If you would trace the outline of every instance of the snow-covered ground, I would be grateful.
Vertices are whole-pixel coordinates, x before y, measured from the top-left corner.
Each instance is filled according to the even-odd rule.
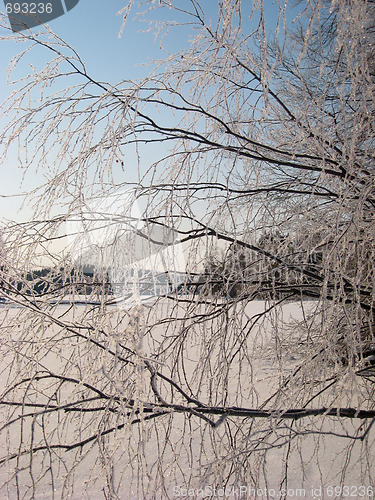
[[[70,451],[56,449],[24,456],[8,461],[1,471],[2,488],[0,498],[46,498],[142,500],[184,498],[372,498],[370,478],[374,467],[373,437],[371,430],[364,439],[359,439],[371,422],[336,418],[311,417],[294,422],[289,420],[279,421],[267,419],[254,421],[232,418],[213,428],[198,417],[175,413],[137,424],[127,425],[108,435],[106,442],[97,446],[96,441]],[[264,318],[252,328],[251,335],[244,339],[249,358],[233,362],[224,378],[217,379],[219,385],[227,378],[227,406],[259,407],[282,386],[287,377],[301,364],[304,355],[297,347],[283,353],[283,342],[293,340],[294,329],[286,326],[301,320],[307,312],[316,306],[313,302],[285,304],[277,314]],[[91,414],[68,416],[63,411],[58,415],[26,417],[23,422],[1,430],[0,441],[3,456],[23,448],[19,441],[27,442],[33,428],[35,442],[40,439],[51,444],[73,442],[106,428],[107,421],[117,421],[104,409],[95,420]],[[35,337],[35,360],[44,342],[51,342],[50,354],[40,360],[40,366],[59,374],[67,366],[72,366],[72,377],[82,370],[82,380],[95,382],[95,378],[111,377],[105,354],[98,361],[94,349],[88,350],[82,341],[78,347],[76,340],[53,343],[58,327],[47,323],[44,334]],[[166,356],[157,368],[175,379],[177,371],[184,370],[186,383],[199,387],[199,400],[206,401],[213,389],[220,391],[210,376],[212,366],[224,354],[219,336],[206,344],[193,335],[184,342],[183,365],[177,363],[175,358]],[[156,348],[160,351],[179,341],[161,321],[149,336],[146,331],[134,344],[143,359],[151,359]],[[160,301],[152,307],[152,302],[141,305],[141,315],[149,324],[161,318],[177,318],[185,306],[173,307],[169,301]],[[86,316],[90,322],[93,306],[81,304],[72,308],[68,300],[53,310],[54,317],[76,326]],[[350,397],[354,381],[347,378],[324,392],[324,400],[335,406],[347,406],[356,402]],[[109,349],[115,349],[121,335],[130,327],[129,319],[123,309],[113,308],[105,320],[115,333],[109,344]],[[18,330],[14,330],[13,339],[8,339],[16,353],[16,342],[27,341],[22,332],[23,310],[18,308],[0,310],[2,328],[19,317]],[[147,401],[149,373],[139,364],[139,379],[134,385],[134,395]],[[257,318],[268,306],[264,301],[247,304],[243,319]],[[6,388],[10,356],[3,355],[1,379],[2,388]],[[196,381],[197,367],[202,357],[207,359],[207,376]],[[112,382],[119,394],[129,381],[116,378]],[[323,396],[311,402],[310,407],[320,407]],[[3,407],[2,424],[10,408]],[[284,392],[302,389],[285,386]],[[211,345],[210,352],[202,352],[203,346]],[[17,484],[14,474],[16,467],[19,471]],[[289,401],[293,402],[293,393],[287,395]],[[127,317],[122,324],[118,316]],[[69,399],[69,389],[64,396]]]

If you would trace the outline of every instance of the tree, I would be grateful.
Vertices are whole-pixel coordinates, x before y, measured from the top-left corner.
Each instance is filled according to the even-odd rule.
[[[268,24],[266,2],[254,5],[236,0],[218,0],[215,12],[206,1],[133,1],[127,6],[158,20],[151,26],[162,40],[172,30],[193,35],[187,48],[156,63],[149,76],[138,82],[102,83],[92,78],[78,55],[63,40],[25,33],[17,35],[28,44],[42,45],[55,59],[37,74],[27,76],[8,103],[10,118],[2,139],[8,147],[17,140],[27,153],[26,167],[53,168],[53,177],[35,193],[36,211],[33,222],[4,227],[5,248],[1,290],[9,308],[3,320],[2,350],[8,367],[3,371],[5,386],[2,396],[4,453],[1,464],[9,467],[3,490],[15,488],[19,497],[35,498],[48,484],[63,498],[101,489],[105,498],[170,498],[174,496],[213,495],[212,489],[246,487],[248,496],[292,498],[296,488],[321,488],[322,496],[343,498],[349,493],[370,498],[374,484],[374,310],[374,139],[373,4],[362,0],[298,3],[297,10],[279,5],[275,25]],[[180,286],[149,303],[126,308],[107,294],[95,292],[101,303],[62,310],[58,303],[74,262],[66,255],[56,264],[67,271],[61,287],[42,295],[26,293],[30,282],[14,288],[14,279],[30,268],[35,252],[49,252],[48,242],[61,236],[61,226],[87,206],[130,186],[118,173],[120,163],[155,146],[155,162],[145,167],[141,161],[135,191],[138,204],[146,200],[135,225],[132,214],[101,214],[101,222],[125,232],[128,227],[151,245],[157,228],[167,248],[176,243],[163,234],[171,230],[186,247],[185,285],[197,284],[197,292],[182,294]],[[69,208],[57,218],[50,215],[55,200],[63,200]],[[215,249],[227,252],[227,263],[211,264]],[[67,83],[61,91],[57,79],[64,78]],[[226,293],[214,286],[223,282]]]

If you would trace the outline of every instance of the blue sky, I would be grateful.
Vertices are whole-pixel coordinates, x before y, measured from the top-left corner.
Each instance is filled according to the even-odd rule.
[[[154,42],[154,36],[150,33],[139,33],[147,28],[146,24],[134,20],[135,14],[131,13],[124,32],[120,39],[119,34],[122,23],[122,16],[115,15],[124,7],[124,0],[80,0],[79,4],[65,15],[50,22],[49,26],[58,35],[76,49],[85,63],[89,74],[100,80],[115,83],[123,79],[140,78],[148,70],[140,65],[154,58],[161,57],[162,53]],[[37,175],[32,171],[23,179],[23,171],[17,168],[17,156],[14,148],[8,156],[7,163],[2,166],[0,195],[16,194],[23,190],[35,187],[43,181],[42,172]],[[18,43],[14,40],[9,41],[1,40],[0,59],[0,101],[3,102],[9,95],[13,87],[7,85],[6,70],[10,60],[24,49],[26,43]],[[17,214],[17,210],[20,204],[20,197],[10,198],[0,198],[0,213],[2,217],[21,219],[27,218],[28,210],[24,210]],[[37,66],[50,58],[50,54],[40,46],[33,49],[29,60]],[[24,65],[20,65],[17,75],[21,76],[27,69]],[[40,31],[41,27],[35,27],[32,32]],[[1,30],[0,35],[6,35],[5,30]],[[23,180],[23,189],[19,186]]]
[[[119,37],[123,17],[116,15],[126,4],[126,0],[80,0],[79,4],[65,15],[50,22],[50,28],[76,50],[86,65],[89,74],[95,79],[106,82],[116,83],[122,80],[136,79],[147,73],[147,67],[141,66],[153,59],[161,58],[164,54],[159,48],[159,42],[155,43],[153,33],[140,32],[147,30],[148,24],[135,19],[135,12],[131,12],[123,34]],[[18,194],[23,190],[35,187],[43,182],[43,172],[31,171],[23,178],[24,172],[18,168],[15,147],[8,156],[6,164],[0,166],[2,180],[0,189],[0,217],[22,220],[28,217],[29,212],[26,208],[21,212],[17,213],[21,197],[2,198],[1,195]],[[0,99],[1,103],[13,89],[6,84],[6,69],[10,60],[25,48],[25,43],[16,43],[16,34],[11,41],[0,40]],[[43,47],[35,47],[28,58],[37,68],[50,59],[50,54]],[[174,52],[183,48],[183,43],[186,43],[186,37],[172,35],[169,48]],[[266,13],[269,21],[277,10],[277,1],[265,0]],[[27,74],[26,61],[18,67],[17,75]],[[217,2],[209,0],[203,0],[203,6],[215,7]],[[0,36],[10,34],[0,29]],[[38,32],[41,28],[35,27],[33,33]],[[168,15],[168,11],[164,10],[162,15]],[[4,122],[0,122],[0,127],[4,127]],[[217,15],[213,10],[211,16]]]
[[[131,13],[126,28],[120,39],[119,34],[122,23],[122,16],[116,15],[124,5],[124,0],[80,0],[79,4],[71,11],[49,23],[50,28],[59,36],[75,48],[85,62],[90,73],[94,76],[103,80],[116,81],[139,76],[142,72],[136,65],[153,57],[157,57],[159,52],[150,33],[140,33],[139,29],[147,29],[147,24],[134,20],[134,14]],[[1,41],[1,98],[8,93],[4,85],[4,71],[10,59],[22,49],[24,45],[13,41]],[[40,58],[44,59],[44,48],[39,48],[33,51],[33,57],[36,62]],[[36,27],[32,30],[34,34],[43,28]],[[5,29],[0,33],[5,35]],[[47,58],[51,57],[47,53]]]

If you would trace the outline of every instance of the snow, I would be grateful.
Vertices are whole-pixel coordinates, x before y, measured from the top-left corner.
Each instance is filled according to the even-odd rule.
[[[41,453],[34,453],[31,467],[29,455],[9,462],[1,473],[1,481],[4,485],[0,498],[18,498],[13,478],[9,486],[5,482],[16,466],[26,468],[20,475],[20,490],[26,493],[24,498],[68,498],[76,500],[104,498],[103,490],[109,482],[113,490],[110,497],[125,500],[190,498],[280,498],[282,490],[289,489],[288,499],[301,494],[300,498],[340,498],[331,494],[330,486],[371,486],[362,482],[367,470],[374,466],[374,455],[367,456],[367,464],[363,460],[364,441],[349,441],[346,435],[358,435],[359,421],[354,420],[311,418],[298,422],[286,421],[277,428],[269,421],[262,422],[252,434],[250,423],[241,429],[233,418],[231,439],[239,440],[234,448],[228,440],[228,425],[226,421],[214,429],[200,419],[177,413],[137,425],[128,425],[109,436],[106,446],[98,454],[98,448],[91,445],[68,452],[59,452],[41,461]],[[247,348],[253,357],[251,373],[243,372],[239,364],[234,363],[228,375],[230,381],[228,399],[228,406],[241,403],[243,407],[255,407],[257,394],[258,403],[271,396],[280,385],[280,377],[286,377],[300,363],[295,354],[287,357],[289,363],[281,369],[272,357],[264,356],[276,341],[275,331],[287,323],[302,319],[301,304],[291,303],[283,306],[276,318],[266,320],[261,327],[255,328],[247,341]],[[45,421],[41,415],[34,420],[36,436],[54,424],[58,430],[50,436],[51,443],[86,434],[85,424],[90,427],[90,416],[83,415],[79,418],[69,418],[66,425],[59,425],[54,415]],[[155,345],[167,345],[172,340],[163,322],[150,335],[138,340],[138,348],[146,360],[151,359]],[[201,354],[202,344],[192,338],[184,355],[186,376],[193,383],[193,374]],[[54,316],[75,324],[89,306],[84,304],[71,308],[71,302],[63,302],[54,310]],[[171,302],[161,300],[142,306],[144,315],[170,317],[179,312],[171,308]],[[76,359],[65,343],[65,351],[58,354],[56,350],[43,360],[43,365],[56,373],[64,366],[67,358]],[[0,441],[4,456],[8,447],[18,450],[20,435],[8,426],[9,435],[1,432]],[[251,484],[247,481],[259,460],[265,453],[267,457],[255,480],[259,490],[252,495]],[[266,303],[259,301],[248,304],[245,312],[248,317],[253,317],[265,310]],[[240,466],[235,483],[226,484],[225,477],[231,462]],[[208,378],[201,381],[200,400],[208,397],[212,381]],[[19,309],[10,309],[2,318],[3,324],[20,314]],[[105,355],[102,359],[102,373],[97,373],[97,364],[93,361],[92,377],[105,375],[106,361]],[[1,381],[5,387],[9,358],[3,357]],[[165,373],[173,373],[173,366],[166,358],[158,368]],[[133,389],[141,393],[148,380],[145,372]],[[337,391],[335,403],[338,407],[344,401],[345,387],[341,387],[341,392]],[[212,345],[210,357],[220,357],[220,345]],[[44,469],[45,473],[33,491],[32,482]],[[314,302],[305,302],[303,306],[304,312],[315,309]],[[113,308],[108,325],[116,314],[124,315],[123,310]],[[52,486],[52,476],[48,469],[50,461],[55,469]],[[288,463],[288,483],[282,482]],[[238,497],[238,487],[243,487],[243,495]],[[26,436],[30,429],[26,424],[23,429]],[[290,447],[282,445],[290,439]],[[81,350],[83,357],[90,351]],[[2,416],[2,422],[6,417],[6,408]],[[14,332],[14,341],[20,333]]]

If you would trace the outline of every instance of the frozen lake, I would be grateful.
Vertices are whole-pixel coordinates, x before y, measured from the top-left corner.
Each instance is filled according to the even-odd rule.
[[[233,311],[232,331],[225,330],[229,323],[219,315],[212,317],[213,328],[207,328],[207,315],[213,313],[204,305],[195,308],[189,320],[189,303],[164,300],[125,309],[109,308],[98,323],[97,305],[64,303],[43,312],[39,321],[33,323],[23,308],[1,308],[1,326],[4,333],[1,381],[3,390],[17,380],[19,385],[3,397],[3,402],[23,401],[23,406],[2,405],[1,449],[3,457],[14,454],[14,458],[3,463],[1,471],[1,498],[68,498],[72,499],[115,498],[126,500],[188,498],[284,498],[330,498],[341,498],[331,487],[351,486],[356,498],[372,496],[369,489],[374,468],[373,437],[371,432],[360,439],[370,422],[357,419],[311,417],[298,420],[225,418],[216,428],[195,414],[169,410],[153,419],[140,418],[139,410],[155,400],[147,363],[207,406],[286,409],[280,406],[286,398],[292,407],[300,407],[302,392],[314,395],[307,407],[319,408],[323,405],[354,407],[353,387],[358,386],[364,399],[366,387],[361,378],[349,373],[330,388],[329,373],[322,369],[316,376],[315,387],[309,376],[308,350],[296,329],[316,306],[315,302],[287,303],[276,311],[268,303],[257,301]],[[156,378],[157,390],[163,401],[186,405],[185,397],[168,383]],[[300,374],[293,384],[288,384],[288,378],[295,371]],[[22,453],[30,447],[35,449],[33,454]],[[130,397],[134,400],[133,408],[126,403]],[[220,416],[212,416],[217,423]]]

